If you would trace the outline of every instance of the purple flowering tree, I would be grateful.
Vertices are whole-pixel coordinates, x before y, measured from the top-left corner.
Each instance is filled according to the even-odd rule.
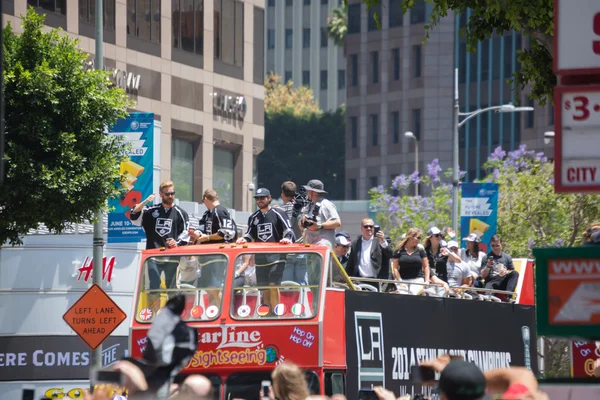
[[[409,175],[398,175],[391,183],[391,187],[386,189],[382,186],[371,189],[370,193],[372,206],[377,210],[377,222],[390,237],[394,243],[400,240],[401,236],[411,227],[420,227],[425,233],[431,226],[436,226],[443,230],[451,225],[452,191],[451,178],[452,172],[449,168],[444,172],[438,159],[434,159],[427,167],[427,175],[421,175],[416,171]],[[420,192],[427,192],[428,196],[414,196],[414,185],[420,185]]]
[[[498,147],[489,157],[485,165],[490,173],[483,181],[500,184],[498,222],[498,233],[502,235],[506,250],[516,257],[532,257],[531,249],[535,247],[567,247],[580,245],[582,231],[600,215],[600,195],[558,194],[554,192],[554,163],[549,161],[544,154],[527,149],[525,145],[521,145],[517,150],[507,152]]]

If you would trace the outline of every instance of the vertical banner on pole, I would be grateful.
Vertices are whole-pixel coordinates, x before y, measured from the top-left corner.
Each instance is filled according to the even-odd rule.
[[[143,229],[133,224],[129,218],[130,209],[153,193],[154,133],[154,113],[131,113],[128,117],[120,120],[111,129],[110,134],[122,136],[131,146],[128,154],[130,158],[120,164],[120,174],[126,178],[120,184],[126,188],[127,192],[120,198],[110,200],[109,205],[112,209],[108,216],[108,243],[138,242],[146,238]]]
[[[496,234],[497,230],[498,185],[494,183],[462,183],[462,189],[460,230],[461,238],[465,237],[472,232],[478,234],[481,239],[480,251],[486,251],[492,236]],[[462,247],[466,245],[463,240]]]

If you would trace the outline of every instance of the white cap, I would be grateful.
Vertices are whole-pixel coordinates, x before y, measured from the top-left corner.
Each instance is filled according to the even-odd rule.
[[[434,226],[435,227],[431,227],[428,232],[428,236],[440,234],[441,233],[440,229]]]
[[[452,248],[454,247],[459,248],[459,246],[457,242],[453,240],[452,240],[450,241],[449,241],[447,246],[449,247],[447,248]]]
[[[345,236],[339,235],[340,236],[336,236],[336,245],[339,245],[346,246],[350,244],[350,242]]]

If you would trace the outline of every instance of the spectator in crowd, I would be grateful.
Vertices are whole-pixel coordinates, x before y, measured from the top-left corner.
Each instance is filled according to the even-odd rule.
[[[268,394],[263,394],[262,389],[260,391],[260,397],[267,396],[272,400],[278,399],[283,400],[306,400],[311,395],[306,380],[304,371],[295,364],[287,361],[278,365],[271,374],[272,380],[272,385]]]
[[[294,242],[294,234],[287,215],[281,208],[272,208],[270,205],[272,198],[269,190],[265,188],[259,188],[256,192],[254,196],[257,205],[259,209],[249,217],[247,231],[244,236],[237,241],[237,244],[242,245],[249,241],[268,242],[287,244]],[[257,285],[262,287],[267,286],[278,286],[282,283],[284,269],[286,263],[285,256],[277,253],[259,253],[255,255],[256,277]],[[275,288],[263,291],[264,303],[270,306],[272,311],[279,302],[279,289]]]
[[[595,222],[590,225],[583,233],[583,241],[582,246],[589,246],[600,245],[600,222]]]
[[[469,269],[474,280],[474,286],[479,287],[481,286],[477,280],[480,278],[481,274],[480,270],[482,265],[483,258],[485,257],[485,253],[479,250],[480,238],[476,233],[472,233],[463,239],[466,243],[466,249],[461,249],[459,253],[463,261]]]
[[[392,271],[395,279],[405,283],[418,283],[422,284],[429,283],[430,279],[430,268],[424,248],[420,243],[422,232],[417,228],[410,228],[406,233],[404,238],[398,244],[393,254],[392,267]],[[412,294],[420,294],[425,287],[422,285],[409,285],[409,292]]]
[[[362,235],[355,238],[351,245],[351,249],[346,270],[350,277],[372,278],[383,279],[390,279],[390,261],[392,254],[391,247],[386,240],[384,232],[380,230],[375,232],[375,225],[373,220],[369,218],[364,218],[361,222],[361,229]]]
[[[340,263],[345,270],[347,267],[348,259],[348,255],[350,247],[350,242],[345,236],[341,235],[336,235],[336,244],[334,250],[334,252]]]
[[[451,288],[463,287],[468,288],[472,286],[473,278],[470,270],[460,257],[459,252],[459,246],[457,242],[453,240],[448,242],[448,250],[449,248],[448,256],[447,269],[448,283]]]
[[[512,257],[502,251],[502,238],[498,235],[493,235],[490,241],[492,249],[482,260],[482,266],[481,275],[485,282],[485,288],[490,289],[514,292],[518,282],[519,274],[515,269],[513,264]]]
[[[439,281],[448,282],[447,273],[447,263],[448,253],[444,239],[443,233],[435,226],[428,231],[428,235],[424,242],[424,245],[430,268],[430,272],[432,280],[432,283],[438,283]]]
[[[298,225],[298,217],[301,210],[304,205],[303,199],[299,199],[297,193],[297,187],[295,183],[291,181],[285,181],[281,187],[281,193],[282,205],[280,206],[287,214],[294,232],[296,241],[301,241],[302,233]]]
[[[143,227],[146,237],[146,249],[154,249],[163,247],[170,248],[185,245],[190,241],[189,233],[189,217],[185,210],[174,204],[175,198],[174,184],[170,181],[163,181],[158,188],[162,203],[146,207],[147,203],[152,203],[155,197],[151,195],[132,209],[129,217],[134,225]],[[161,273],[164,273],[166,288],[175,288],[176,280],[176,272],[178,263],[168,259],[153,258],[148,260],[148,269],[149,289],[155,291],[161,288]],[[156,291],[149,295],[149,306],[155,313],[160,307],[160,294]]]
[[[201,375],[195,374],[187,377],[181,385],[175,387],[168,400],[212,400],[213,396],[213,388],[209,379]]]
[[[299,221],[299,228],[303,230],[304,243],[326,245],[333,249],[335,241],[335,230],[341,226],[341,220],[334,204],[321,196],[327,194],[323,184],[320,180],[314,179],[308,182],[304,187],[310,202],[302,211],[302,216]]]

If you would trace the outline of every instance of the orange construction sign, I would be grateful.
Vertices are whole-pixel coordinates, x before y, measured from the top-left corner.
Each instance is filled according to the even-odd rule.
[[[83,340],[91,349],[95,349],[126,319],[126,315],[123,311],[103,290],[100,286],[94,284],[87,290],[63,316],[65,321]]]
[[[548,323],[556,325],[595,325],[600,324],[600,259],[591,259],[552,259],[548,261]]]

